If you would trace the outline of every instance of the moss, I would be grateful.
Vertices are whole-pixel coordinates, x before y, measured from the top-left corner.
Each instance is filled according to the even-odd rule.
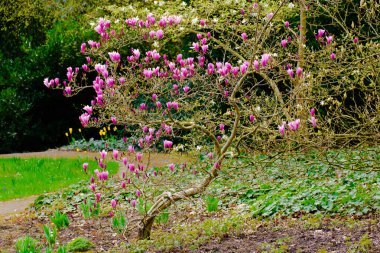
[[[68,252],[83,252],[87,251],[91,248],[94,247],[93,243],[87,239],[85,238],[79,237],[72,240],[72,241],[67,244],[67,248]]]

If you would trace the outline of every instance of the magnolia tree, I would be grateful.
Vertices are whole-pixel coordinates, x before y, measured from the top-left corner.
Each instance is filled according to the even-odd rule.
[[[126,169],[121,178],[120,187],[132,194],[125,209],[133,212],[136,206],[143,202],[145,212],[139,223],[139,238],[149,238],[154,218],[174,203],[202,193],[225,167],[225,159],[238,154],[242,145],[264,141],[269,145],[284,141],[301,143],[311,142],[324,126],[313,108],[325,94],[321,93],[320,97],[312,97],[314,83],[321,77],[311,71],[320,64],[334,65],[339,57],[334,46],[334,35],[322,28],[311,31],[314,35],[310,38],[317,46],[313,48],[306,48],[306,19],[311,7],[301,0],[296,4],[284,1],[273,4],[245,3],[226,2],[215,4],[199,4],[205,8],[197,13],[180,5],[178,14],[159,13],[160,15],[148,13],[144,16],[128,18],[124,20],[100,18],[93,28],[99,35],[97,39],[83,43],[80,49],[87,61],[80,67],[68,67],[66,80],[45,78],[44,84],[49,88],[62,88],[67,97],[89,88],[95,90],[95,95],[79,118],[83,126],[101,126],[105,124],[123,125],[137,137],[125,151],[113,150],[113,158],[123,163]],[[169,153],[177,143],[175,137],[184,134],[191,136],[193,145],[202,145],[208,158],[201,164],[190,166],[183,164],[169,164],[167,170],[157,170],[142,162],[142,157],[155,147],[160,146]],[[96,201],[100,200],[100,192],[108,178],[106,167],[106,152],[102,151],[98,160],[99,168],[95,170],[89,187],[94,193]],[[186,189],[162,184],[161,178],[171,178],[176,173],[194,173]],[[169,46],[185,36],[192,39],[186,50],[177,54]],[[286,12],[292,13],[297,12],[301,18],[293,23],[284,19]],[[147,184],[156,185],[158,193],[149,193],[144,190]],[[116,209],[125,204],[112,200],[112,207]],[[353,36],[350,40],[353,46],[359,42]]]

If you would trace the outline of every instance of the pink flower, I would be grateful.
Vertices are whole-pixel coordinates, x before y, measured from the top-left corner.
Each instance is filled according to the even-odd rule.
[[[185,93],[188,93],[190,89],[190,87],[189,86],[185,86],[183,89]]]
[[[133,164],[128,164],[128,167],[131,172],[134,172],[135,170],[135,165]]]
[[[300,77],[301,77],[303,69],[301,67],[297,67],[296,72],[297,76]]]
[[[99,202],[101,197],[101,194],[100,193],[96,193],[95,195],[96,199],[96,202]]]
[[[155,102],[156,101],[158,96],[156,95],[158,94],[152,94],[152,100]]]
[[[206,21],[202,19],[200,21],[200,25],[203,26],[207,25],[206,24]]]
[[[118,159],[119,151],[115,149],[113,151],[113,157],[116,161]]]
[[[219,126],[220,131],[224,131],[225,129],[225,125],[221,123]]]
[[[180,109],[179,108],[179,104],[175,101],[173,102],[172,103],[172,108],[176,110]]]
[[[289,22],[287,21],[285,21],[284,24],[286,28],[289,28]]]
[[[310,115],[313,116],[315,116],[315,112],[316,112],[315,108],[312,108],[310,111]]]
[[[155,36],[156,32],[154,31],[150,31],[149,34],[149,35],[152,40]]]
[[[175,166],[174,164],[169,164],[168,167],[173,173]]]
[[[245,41],[249,38],[248,37],[246,33],[242,33],[241,36],[244,41]]]
[[[89,67],[85,64],[83,64],[82,67],[83,70],[87,72],[89,71]]]
[[[283,39],[285,40],[281,40],[281,45],[282,47],[286,47],[287,43],[288,43],[287,39]]]
[[[213,158],[213,153],[211,152],[207,154],[208,158],[211,159]]]
[[[90,190],[94,192],[95,190],[95,184],[92,183],[89,187]]]
[[[112,122],[115,126],[117,124],[117,120],[115,116],[112,116],[111,119]]]
[[[210,64],[209,62],[207,71],[208,75],[210,75],[214,73],[214,66],[211,62]]]
[[[126,186],[126,182],[124,181],[121,182],[121,187],[124,189]]]
[[[93,111],[92,107],[88,106],[85,106],[83,109],[90,115],[91,115]]]
[[[298,129],[300,125],[300,119],[297,119],[293,121],[288,124],[290,130],[294,131],[298,130]]]
[[[140,190],[136,190],[136,195],[138,198],[142,195],[141,194]]]
[[[72,91],[70,86],[65,87],[65,91],[64,89],[65,94],[70,95],[71,95]]]
[[[79,119],[80,121],[83,127],[84,127],[89,123],[90,115],[86,113],[85,113],[83,114],[79,117]]]
[[[119,79],[119,83],[122,85],[125,83],[126,79],[124,77],[120,77]]]
[[[156,35],[159,40],[163,38],[164,34],[163,30],[158,30],[156,33]]]
[[[117,204],[117,201],[114,199],[111,200],[111,205],[113,209],[115,209]]]
[[[317,35],[317,39],[318,39],[324,36],[325,34],[325,30],[321,29],[318,29]]]
[[[136,201],[137,200],[133,199],[131,201],[131,205],[134,209],[136,206]]]
[[[252,115],[249,115],[249,121],[252,122],[253,122],[255,118],[254,115],[250,114]]]
[[[309,121],[315,129],[317,126],[317,120],[313,115]]]
[[[288,68],[290,69],[287,69],[287,72],[292,79],[294,76],[294,72],[292,68]]]
[[[137,153],[136,155],[136,159],[139,161],[141,161],[142,157],[143,154],[141,153]]]
[[[359,38],[357,37],[356,36],[353,40],[353,41],[356,45],[359,41]]]
[[[329,36],[325,39],[327,39],[327,44],[331,44],[333,40],[333,36]]]
[[[147,109],[147,107],[145,103],[141,103],[140,106],[140,110],[142,110],[142,111]]]
[[[219,170],[221,168],[221,164],[217,162],[215,162],[214,165],[215,168]]]
[[[131,145],[129,145],[128,148],[128,152],[130,153],[134,153],[134,147]]]
[[[281,135],[284,136],[285,134],[285,124],[283,121],[283,124],[278,126],[278,129]]]
[[[82,43],[81,46],[81,53],[84,54],[86,49],[86,43]]]
[[[170,110],[172,107],[172,102],[167,102],[166,104],[168,109]]]
[[[82,168],[83,166],[83,170],[87,173],[88,163],[83,163]]]
[[[265,65],[266,67],[270,59],[270,54],[263,54],[261,60],[261,65],[265,67]]]
[[[120,54],[118,52],[112,51],[114,52],[110,52],[108,53],[110,57],[111,61],[115,62],[119,62],[121,57],[120,58]]]
[[[125,157],[123,157],[122,160],[123,164],[126,166],[128,161],[129,160]]]
[[[171,149],[173,145],[173,142],[172,141],[164,140],[164,148],[167,149]]]
[[[254,67],[256,71],[259,71],[260,68],[259,63],[256,59],[253,63]]]
[[[161,102],[159,101],[156,102],[156,107],[159,109],[161,109]]]
[[[107,154],[108,153],[104,150],[103,149],[100,153],[102,159],[106,159],[105,158]]]
[[[336,56],[336,54],[335,53],[331,53],[330,56],[331,60],[335,60]]]

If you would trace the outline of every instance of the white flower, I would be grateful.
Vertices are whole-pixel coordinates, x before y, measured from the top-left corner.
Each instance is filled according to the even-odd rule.
[[[159,46],[158,40],[157,42],[156,40],[153,44],[153,48],[154,47],[158,48]]]
[[[322,106],[326,103],[322,100],[320,103]]]
[[[116,19],[115,22],[117,24],[121,21],[118,19]]]
[[[291,10],[292,9],[296,6],[292,3],[289,3],[288,6]]]
[[[186,2],[182,2],[181,4],[182,6],[186,6]]]
[[[196,148],[197,151],[200,151],[202,148],[202,146],[198,145]]]
[[[198,18],[194,18],[193,20],[192,18],[192,24],[194,25],[198,23]]]
[[[215,17],[213,20],[214,23],[217,23],[218,21],[217,17],[216,19]]]
[[[256,112],[260,112],[261,111],[261,107],[259,106],[258,105],[255,109]]]

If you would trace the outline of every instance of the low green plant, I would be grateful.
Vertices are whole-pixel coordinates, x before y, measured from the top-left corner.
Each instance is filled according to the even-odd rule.
[[[82,211],[83,217],[87,219],[91,217],[92,216],[98,216],[100,212],[100,207],[99,203],[96,203],[94,207],[94,205],[93,201],[89,198],[87,198],[84,202],[80,204],[80,208]]]
[[[64,227],[68,227],[69,225],[69,220],[67,215],[62,213],[58,210],[55,211],[57,212],[54,212],[53,216],[50,216],[50,219],[57,228],[59,230],[63,228]]]
[[[68,253],[67,248],[66,250],[66,246],[61,246],[63,245],[59,246],[58,250],[57,248],[57,253]]]
[[[169,213],[167,209],[162,212],[161,213],[161,214],[157,216],[156,221],[159,223],[167,223],[169,219]]]
[[[208,212],[213,212],[218,210],[219,201],[220,201],[219,199],[211,196],[207,196],[205,199],[206,207]]]
[[[126,218],[122,211],[118,211],[112,219],[112,225],[113,229],[117,231],[119,233],[123,233],[125,231],[126,227]]]
[[[41,247],[38,241],[29,236],[27,236],[17,239],[16,243],[15,244],[15,249],[17,253],[37,253],[41,252]]]
[[[49,250],[53,250],[56,242],[57,236],[57,228],[55,227],[54,226],[52,230],[49,226],[46,225],[43,225],[44,234],[48,244],[48,248]]]
[[[82,237],[78,237],[69,242],[66,246],[67,253],[68,252],[83,252],[87,251],[93,247],[94,247],[93,243],[87,239]]]

